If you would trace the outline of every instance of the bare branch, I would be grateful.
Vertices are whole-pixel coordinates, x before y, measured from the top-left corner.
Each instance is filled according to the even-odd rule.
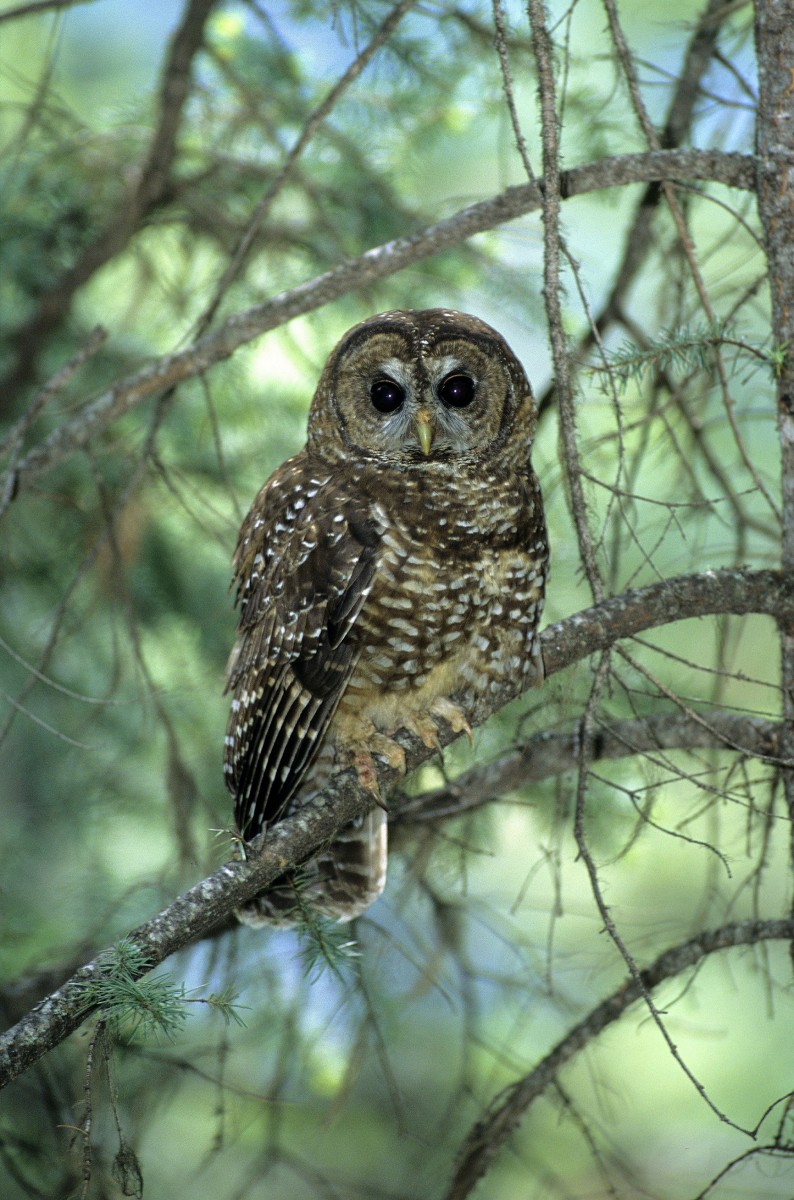
[[[724,0],[709,0],[690,39],[679,77],[676,81],[666,119],[659,138],[661,147],[671,149],[683,143],[691,125],[701,81],[712,58],[721,24],[727,17],[729,9]],[[582,336],[573,355],[576,363],[582,362],[595,343],[595,335],[605,333],[613,322],[623,319],[623,302],[653,244],[651,234],[661,192],[660,183],[656,180],[646,188],[636,206],[634,218],[625,236],[623,253],[610,292],[590,328]],[[555,383],[553,379],[539,399],[539,408],[542,413],[554,402]]]
[[[633,63],[618,17],[614,0],[603,0],[607,13],[610,30],[626,80],[633,108],[651,150],[660,149],[661,142],[655,131],[642,98]],[[670,181],[663,181],[662,190],[677,231],[696,291],[709,322],[713,325],[717,320],[700,267],[686,220]],[[740,456],[757,489],[764,497],[773,513],[780,519],[780,510],[761,478],[749,453],[736,418],[734,402],[731,393],[721,349],[717,344],[714,358],[726,415]]]
[[[31,0],[30,3],[23,4],[11,9],[0,12],[0,23],[28,16],[41,14],[50,11],[59,11],[87,3],[94,3],[96,0]]]
[[[768,940],[790,939],[794,934],[794,919],[763,921],[743,921],[699,934],[690,940],[663,953],[635,979],[629,978],[570,1031],[532,1071],[504,1090],[468,1134],[451,1184],[444,1200],[464,1200],[487,1171],[512,1132],[536,1099],[554,1083],[560,1070],[585,1046],[623,1015],[630,1006],[640,999],[643,991],[650,993],[664,981],[679,976],[713,953],[738,946],[751,945]],[[744,1130],[750,1137],[755,1131]]]
[[[794,97],[794,13],[790,0],[772,0],[755,6],[755,34],[759,76],[759,93],[757,131],[758,157],[758,206],[765,239],[771,301],[773,345],[783,350],[776,381],[776,392],[781,458],[782,527],[781,566],[784,572],[794,572],[794,255],[794,123],[791,116]],[[794,624],[784,619],[780,621],[784,732],[782,752],[790,761],[794,755]],[[792,830],[789,855],[794,859],[794,769],[783,771],[783,784]]]
[[[563,323],[560,260],[564,250],[559,224],[562,191],[559,165],[558,124],[552,49],[542,0],[529,0],[528,9],[533,36],[532,41],[538,77],[543,155],[543,172],[544,298],[554,370],[569,507],[577,538],[580,556],[593,598],[597,601],[603,597],[604,591],[589,525],[587,504],[585,499],[577,437],[573,382],[569,349]]]
[[[390,819],[390,825],[401,827],[453,818],[495,802],[509,793],[573,769],[582,739],[581,730],[563,733],[544,731],[531,736],[521,746],[512,748],[489,763],[479,764],[457,776],[450,785],[405,798]],[[699,722],[682,713],[650,715],[646,718],[620,720],[603,724],[592,732],[588,741],[588,761],[593,762],[615,760],[665,749],[731,749],[745,756],[777,761],[782,728],[778,723],[728,711],[710,711]]]

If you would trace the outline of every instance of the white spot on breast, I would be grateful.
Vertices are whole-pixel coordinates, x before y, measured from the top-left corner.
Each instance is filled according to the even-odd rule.
[[[385,608],[403,610],[405,611],[414,609],[414,601],[407,597],[394,594],[388,594],[380,597],[380,602]]]
[[[417,631],[416,624],[399,617],[391,617],[387,623],[389,627],[405,632],[409,634],[416,635]]]
[[[413,643],[394,637],[387,638],[387,645],[388,645],[397,651],[403,654],[409,654],[413,652],[415,648]]]

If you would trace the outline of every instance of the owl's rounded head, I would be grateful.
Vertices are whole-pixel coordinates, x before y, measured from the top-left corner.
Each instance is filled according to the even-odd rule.
[[[534,429],[535,409],[530,386],[519,362],[499,333],[474,316],[447,309],[395,310],[374,316],[351,329],[334,348],[321,377],[309,415],[308,444],[312,453],[330,462],[361,456],[404,469],[438,463],[465,466],[512,454],[526,462]]]

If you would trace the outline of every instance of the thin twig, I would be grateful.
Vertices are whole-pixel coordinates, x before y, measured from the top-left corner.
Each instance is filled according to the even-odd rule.
[[[400,0],[378,28],[369,43],[358,55],[323,100],[310,115],[283,164],[266,189],[251,217],[244,233],[226,267],[209,304],[197,322],[194,337],[201,337],[209,327],[225,294],[238,275],[248,256],[256,238],[276,199],[293,173],[295,166],[315,135],[343,95],[361,74],[377,52],[387,41],[401,20],[416,4],[418,0]]]
[[[561,440],[565,464],[569,505],[576,532],[580,556],[593,598],[597,601],[603,597],[604,590],[590,532],[578,448],[573,384],[569,350],[564,328],[561,300],[560,259],[562,248],[559,221],[562,192],[559,163],[558,128],[551,40],[548,32],[542,0],[529,0],[528,9],[533,36],[532,41],[538,76],[543,154],[543,177],[544,299],[549,329],[560,423]]]
[[[659,150],[661,141],[651,121],[642,97],[633,62],[618,16],[615,0],[602,0],[606,10],[610,31],[624,74],[633,108],[651,150]],[[710,323],[716,323],[717,318],[705,285],[685,219],[672,185],[669,181],[662,181],[662,190],[675,225],[698,297]],[[780,508],[763,482],[748,451],[736,419],[735,409],[719,344],[715,344],[715,362],[725,411],[741,459],[756,486],[777,518],[781,519]]]
[[[695,967],[709,955],[738,946],[757,944],[762,941],[787,939],[794,936],[794,920],[779,920],[738,922],[701,934],[663,953],[649,966],[623,982],[611,995],[592,1010],[526,1075],[512,1084],[496,1097],[487,1111],[473,1126],[467,1137],[445,1200],[465,1200],[489,1168],[515,1128],[534,1102],[555,1082],[561,1069],[604,1030],[623,1016],[627,1009],[645,994],[649,994],[663,982]],[[751,1137],[755,1136],[755,1130],[745,1128],[744,1133]]]

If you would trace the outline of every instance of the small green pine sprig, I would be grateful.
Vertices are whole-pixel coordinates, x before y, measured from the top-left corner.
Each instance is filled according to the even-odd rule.
[[[184,984],[176,984],[171,974],[147,975],[152,965],[147,955],[130,938],[124,938],[100,958],[103,974],[84,983],[81,1012],[96,1008],[115,1035],[130,1040],[137,1035],[145,1038],[162,1036],[171,1041],[175,1040],[185,1023],[189,1003],[207,1004],[222,1015],[227,1024],[232,1020],[243,1025],[235,996],[229,988],[201,999],[188,996]]]
[[[310,983],[314,984],[326,969],[330,970],[341,982],[345,982],[351,968],[354,975],[358,967],[359,949],[355,940],[350,939],[349,932],[333,920],[312,914],[300,928],[300,956],[303,964],[304,972]]]
[[[341,981],[345,981],[351,969],[355,975],[358,966],[359,950],[356,941],[350,938],[348,926],[321,915],[304,900],[301,889],[304,881],[299,871],[294,879],[297,906],[302,919],[299,929],[300,955],[306,977],[313,984],[327,968]]]
[[[779,372],[781,351],[766,352],[739,338],[726,322],[714,321],[664,330],[643,349],[629,339],[613,351],[605,353],[605,362],[590,366],[592,374],[609,375],[612,382],[624,389],[630,382],[639,382],[650,370],[691,372],[711,370],[715,350],[720,347],[732,348],[740,355],[752,357],[768,368],[774,378]]]

